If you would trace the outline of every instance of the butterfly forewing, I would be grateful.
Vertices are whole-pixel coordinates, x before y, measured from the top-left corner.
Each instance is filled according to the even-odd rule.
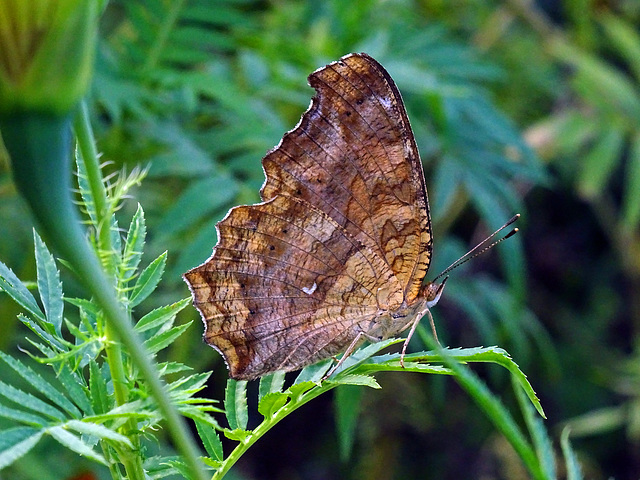
[[[400,94],[388,74],[375,60],[364,54],[351,54],[311,74],[308,82],[318,92],[301,120],[263,160],[266,180],[261,192],[264,203],[234,208],[218,225],[218,243],[210,260],[184,275],[205,322],[205,340],[223,354],[233,377],[251,379],[276,370],[293,370],[345,350],[361,332],[376,339],[400,332],[406,322],[390,314],[417,304],[418,293],[431,258],[431,227],[422,167]]]
[[[267,178],[262,190],[263,199],[269,199],[279,194],[295,195],[320,208],[357,239],[385,260],[405,289],[408,302],[416,296],[429,264],[431,252],[431,228],[422,166],[401,97],[394,83],[380,64],[366,54],[352,54],[311,74],[308,81],[318,92],[296,128],[285,135],[280,144],[262,160]]]

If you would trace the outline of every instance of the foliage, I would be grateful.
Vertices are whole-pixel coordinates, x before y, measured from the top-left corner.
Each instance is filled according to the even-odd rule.
[[[487,258],[459,269],[434,313],[444,345],[502,345],[518,361],[541,397],[549,419],[543,423],[499,369],[472,368],[512,411],[522,411],[529,445],[548,479],[562,452],[568,478],[593,477],[637,478],[638,331],[640,319],[636,293],[640,288],[640,143],[638,139],[639,21],[637,2],[458,2],[453,10],[447,2],[400,1],[378,2],[259,2],[251,0],[145,0],[137,2],[111,0],[102,18],[101,43],[89,105],[102,157],[113,164],[107,170],[148,168],[148,178],[136,190],[150,234],[139,264],[167,264],[163,282],[134,310],[141,317],[186,295],[179,274],[206,259],[216,241],[214,225],[232,205],[254,203],[264,178],[258,161],[298,120],[313,92],[304,86],[307,73],[351,51],[367,51],[387,67],[403,94],[425,166],[435,233],[433,276],[470,247],[472,241],[516,212],[522,213],[522,233],[499,247],[499,266]],[[288,467],[303,475],[309,468],[328,478],[374,478],[383,470],[395,478],[477,477],[508,478],[517,453],[497,440],[490,414],[468,406],[469,399],[438,376],[376,374],[381,391],[346,385],[335,390],[336,443],[324,395],[271,431],[242,458],[245,477],[270,478],[283,475],[282,450],[290,452]],[[84,395],[92,395],[90,356],[104,353],[102,339],[87,328],[96,317],[63,270],[61,279],[69,296],[59,328],[39,326],[38,317],[61,307],[24,299],[22,322],[12,322],[18,312],[5,295],[0,295],[2,349],[9,352],[29,324],[50,335],[68,361],[56,363],[57,380],[19,360],[73,404],[60,364],[85,381]],[[40,268],[24,245],[32,235],[4,164],[0,163],[0,256],[30,288],[56,288],[56,279],[38,282]],[[158,353],[202,371],[217,361],[206,395],[221,399],[225,375],[220,357],[199,346],[200,327],[188,329]],[[262,381],[258,393],[247,387],[248,409],[226,409],[235,425],[260,433],[254,413],[279,412],[293,402],[282,377]],[[83,442],[84,434],[63,422],[79,419],[69,414],[42,390],[19,386],[27,372],[2,367],[2,381],[64,413],[66,421],[32,411],[46,423],[23,426],[6,440],[19,443],[36,431],[65,424]],[[220,465],[237,444],[196,419],[197,430],[213,467]],[[118,272],[124,302],[129,302],[138,277],[127,266]],[[426,334],[414,336],[409,351],[433,350]],[[127,235],[121,235],[120,252],[102,252],[119,261],[140,251],[136,248],[124,256]],[[138,218],[136,203],[124,201],[117,217]],[[164,332],[159,315],[147,332]],[[158,455],[173,455],[158,436]],[[125,444],[109,438],[102,441],[111,449]],[[232,404],[246,405],[240,387]],[[338,450],[351,468],[341,472]],[[103,423],[118,435],[115,419]],[[173,473],[181,466],[165,456]],[[151,429],[140,440],[148,448]],[[131,395],[145,393],[137,383]]]

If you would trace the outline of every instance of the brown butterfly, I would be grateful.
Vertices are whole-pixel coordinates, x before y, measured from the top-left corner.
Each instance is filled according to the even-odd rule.
[[[267,180],[261,190],[262,204],[234,207],[217,226],[219,240],[210,259],[184,275],[205,325],[204,340],[223,355],[233,379],[253,379],[277,370],[292,371],[345,351],[349,354],[361,341],[386,339],[415,326],[441,296],[445,282],[423,284],[432,256],[431,222],[422,165],[401,95],[388,73],[376,60],[363,53],[351,54],[312,73],[307,80],[317,93],[301,120],[262,161]],[[455,264],[468,260],[468,255]]]

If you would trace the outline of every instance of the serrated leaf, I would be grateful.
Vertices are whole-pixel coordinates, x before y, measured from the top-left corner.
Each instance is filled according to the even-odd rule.
[[[102,455],[93,450],[92,446],[83,441],[80,437],[76,436],[60,426],[56,426],[46,429],[47,433],[49,434],[62,445],[79,454],[104,465],[108,465],[108,464]]]
[[[60,280],[60,276],[53,257],[40,237],[34,229],[35,256],[37,271],[37,279],[38,289],[48,322],[53,326],[56,333],[61,336],[61,328],[63,317],[63,297],[62,284]]]
[[[47,425],[48,422],[42,417],[25,412],[21,410],[10,408],[0,404],[0,418],[4,418],[29,425],[41,427],[42,426]]]
[[[258,411],[267,419],[271,418],[276,412],[286,404],[289,399],[289,395],[279,392],[272,392],[267,394],[259,401],[258,406]]]
[[[259,387],[259,402],[266,394],[276,392],[281,392],[284,385],[285,375],[285,371],[277,371],[271,374],[266,375],[260,378]]]
[[[247,381],[237,381],[233,379],[228,379],[226,388],[224,405],[226,417],[231,430],[242,430],[246,429],[248,421],[248,412],[246,392],[247,385]]]
[[[334,362],[332,358],[327,359],[305,367],[301,370],[296,379],[294,383],[304,383],[310,381],[316,384],[320,384],[322,379],[332,366]]]
[[[120,274],[120,278],[121,282],[126,282],[133,276],[140,262],[146,237],[146,227],[144,213],[140,204],[138,204],[138,208],[132,218],[126,238],[122,258],[122,262]]]
[[[251,434],[251,432],[243,429],[225,429],[224,434],[228,439],[237,441],[242,442]]]
[[[332,379],[330,380],[335,383],[347,385],[354,385],[367,386],[376,389],[380,389],[380,386],[374,378],[368,375],[354,374],[348,374],[330,378]]]
[[[0,431],[0,470],[13,463],[31,450],[38,442],[42,436],[44,431],[41,429],[37,429],[25,427],[18,427],[11,429]]]
[[[100,366],[98,365],[96,361],[93,360],[89,362],[90,378],[89,376],[90,398],[92,407],[95,413],[100,414],[107,412],[110,408],[109,397],[107,393],[107,385],[102,373]]]
[[[8,294],[14,301],[28,312],[34,317],[43,322],[45,321],[45,316],[38,305],[35,299],[23,283],[18,278],[11,269],[7,267],[4,263],[0,262],[0,289]]]
[[[134,328],[137,332],[142,332],[159,327],[171,320],[184,308],[191,303],[191,298],[187,298],[166,306],[160,307],[143,316],[136,324]]]
[[[0,395],[20,406],[31,411],[49,418],[62,421],[66,420],[66,416],[59,410],[36,397],[12,386],[0,381]]]
[[[317,387],[317,383],[313,381],[304,381],[306,382],[296,383],[288,388],[284,393],[290,395],[293,401],[297,401],[300,396],[312,388]]]
[[[82,410],[85,415],[90,415],[94,414],[91,403],[86,390],[85,391],[86,385],[84,379],[78,374],[73,372],[68,365],[63,365],[58,374],[59,381],[64,385],[71,400]]]
[[[140,303],[150,295],[154,291],[160,280],[165,269],[167,253],[164,252],[142,271],[132,291],[129,302],[131,307],[134,307]]]
[[[210,425],[195,419],[195,423],[198,434],[207,452],[212,459],[221,462],[224,458],[223,448],[222,443],[217,431]]]
[[[190,326],[192,322],[188,322],[188,323],[174,327],[161,333],[155,335],[144,342],[144,345],[150,354],[154,354],[165,348],[172,343]]]
[[[99,424],[88,422],[84,422],[77,420],[71,420],[65,423],[64,427],[82,434],[89,435],[102,439],[113,441],[129,448],[134,448],[130,440],[125,436]]]
[[[57,405],[62,408],[70,415],[77,418],[81,416],[81,412],[59,391],[30,368],[12,357],[0,351],[0,359],[4,362],[24,379],[35,389],[40,392]]]

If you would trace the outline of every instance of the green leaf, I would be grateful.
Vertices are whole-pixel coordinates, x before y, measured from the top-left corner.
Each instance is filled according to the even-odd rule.
[[[0,351],[0,360],[4,361],[7,365],[17,373],[31,385],[36,390],[40,392],[57,405],[63,409],[71,416],[77,418],[81,416],[81,412],[59,391],[30,368],[12,357]]]
[[[616,165],[620,160],[624,143],[624,132],[619,128],[611,128],[604,129],[594,145],[584,157],[582,167],[579,172],[578,179],[578,189],[581,195],[588,199],[597,197],[601,192],[605,190],[607,183]]]
[[[364,390],[360,388],[348,387],[341,387],[336,390],[334,404],[336,419],[336,425],[340,451],[340,456],[343,461],[348,459],[352,450],[358,417],[360,410],[361,400]]]
[[[246,429],[248,421],[248,411],[246,393],[247,381],[237,381],[233,379],[228,379],[226,388],[224,405],[226,417],[231,430],[242,430]]]
[[[259,402],[266,394],[276,392],[281,392],[284,385],[285,375],[285,371],[277,371],[273,373],[260,378],[259,387]]]
[[[624,56],[635,76],[637,81],[640,81],[640,36],[634,25],[610,13],[602,12],[598,15],[598,19],[603,27],[605,32],[614,44],[619,52]]]
[[[33,414],[7,407],[1,404],[0,405],[0,418],[4,418],[26,424],[40,427],[45,425],[49,422],[42,417]]]
[[[108,464],[102,455],[93,450],[92,446],[82,440],[81,437],[74,435],[61,426],[56,426],[47,429],[46,431],[56,440],[62,445],[79,454],[104,465],[108,465]]]
[[[640,120],[640,97],[632,81],[619,71],[601,59],[574,46],[564,42],[556,42],[553,46],[553,52],[562,60],[575,67],[577,71],[576,76],[577,87],[587,89],[586,95],[591,102],[596,104],[605,112],[609,112],[614,108],[614,113],[626,115],[633,124],[638,124]]]
[[[129,448],[134,448],[129,438],[102,425],[89,422],[84,422],[77,420],[71,420],[62,425],[66,428],[82,434],[89,435],[105,440],[109,440]]]
[[[92,407],[86,388],[86,384],[83,378],[79,375],[71,370],[69,366],[64,364],[58,373],[58,378],[67,390],[67,392],[71,399],[86,415],[90,415],[94,413]]]
[[[569,440],[570,430],[568,427],[563,429],[561,436],[561,446],[565,460],[565,464],[567,475],[567,480],[583,480],[583,476],[581,468],[577,458]]]
[[[235,429],[231,430],[229,429],[225,429],[224,434],[228,439],[237,441],[242,442],[251,435],[251,432],[243,429]]]
[[[290,386],[284,393],[290,395],[292,401],[297,402],[302,395],[306,392],[313,388],[318,386],[317,382],[313,381],[304,381],[306,382],[296,383]]]
[[[624,225],[629,232],[633,232],[637,227],[640,222],[640,134],[635,134],[631,141],[630,150],[628,156],[628,162],[625,170],[622,215]]]
[[[132,218],[126,238],[123,254],[123,262],[121,266],[120,279],[124,282],[128,281],[135,272],[139,264],[143,251],[146,235],[146,227],[144,213],[140,204],[138,204],[138,208]]]
[[[527,426],[533,441],[538,459],[545,478],[552,479],[557,478],[555,456],[551,440],[548,435],[540,417],[534,413],[535,411],[531,404],[525,396],[524,392],[520,389],[514,377],[511,377],[512,383]]]
[[[331,378],[331,382],[346,385],[352,385],[367,386],[376,389],[380,389],[380,386],[374,378],[368,375],[363,375],[345,374]]]
[[[90,372],[89,384],[90,388],[90,397],[92,408],[95,413],[100,414],[107,412],[111,406],[108,394],[106,381],[102,374],[101,368],[94,359],[89,362]]]
[[[267,394],[259,401],[258,406],[258,410],[266,419],[270,419],[276,412],[286,404],[289,399],[289,395],[281,392],[273,392]]]
[[[169,305],[158,308],[148,313],[139,320],[134,327],[137,332],[142,332],[159,327],[173,320],[177,314],[191,302],[191,298],[186,298],[182,300]]]
[[[7,267],[4,263],[0,262],[0,290],[5,292],[19,305],[41,322],[45,322],[45,317],[34,298],[26,287],[18,278],[11,269]]]
[[[174,327],[161,333],[155,335],[144,342],[147,352],[151,354],[154,354],[165,348],[172,343],[189,328],[192,322],[188,322],[188,323]]]
[[[36,397],[12,386],[0,381],[0,395],[17,404],[24,408],[49,418],[62,421],[66,420],[66,416],[59,410]]]
[[[295,383],[305,383],[309,381],[319,384],[322,379],[327,372],[331,367],[334,362],[330,357],[329,359],[324,360],[308,366],[302,369],[296,378]]]
[[[133,307],[139,304],[153,292],[161,279],[166,263],[167,252],[164,252],[143,270],[134,287],[130,297],[130,306]]]
[[[13,463],[27,453],[38,443],[45,430],[26,427],[17,427],[10,429],[0,431],[0,470]]]
[[[34,229],[35,256],[37,269],[37,279],[38,289],[48,322],[53,325],[55,332],[62,337],[61,328],[63,317],[63,294],[60,276],[53,257],[40,237]]]
[[[216,430],[210,425],[195,419],[195,423],[198,434],[206,450],[210,457],[217,461],[223,461],[224,459],[223,446],[220,438]]]

